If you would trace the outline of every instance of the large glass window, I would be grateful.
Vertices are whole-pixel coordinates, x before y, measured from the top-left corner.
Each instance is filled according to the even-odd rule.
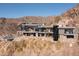
[[[65,29],[65,34],[73,34],[73,29]]]

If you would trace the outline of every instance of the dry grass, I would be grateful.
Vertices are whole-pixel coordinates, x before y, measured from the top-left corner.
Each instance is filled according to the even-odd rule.
[[[62,43],[58,42],[56,44],[50,41],[37,39],[33,38],[30,39],[22,39],[19,41],[10,41],[12,42],[6,41],[0,41],[0,55],[54,55],[55,51],[56,53],[55,49],[60,50],[61,46],[60,48],[61,44]],[[60,45],[60,46],[59,47],[59,45]]]
[[[27,38],[18,38],[21,40],[9,41],[0,41],[0,55],[6,56],[5,55],[9,56],[16,55],[14,56],[20,55],[18,56],[22,55],[20,56],[25,55],[30,56],[33,55],[37,56],[35,55],[40,56],[44,56],[57,55],[79,55],[79,53],[76,52],[79,52],[78,48],[75,48],[79,46],[75,46],[75,45],[71,47],[69,47],[69,43],[64,42],[66,43],[62,42],[58,41],[59,42],[53,42],[49,40],[49,41],[44,38],[42,41],[42,38],[36,38],[30,37],[32,38],[25,37]]]

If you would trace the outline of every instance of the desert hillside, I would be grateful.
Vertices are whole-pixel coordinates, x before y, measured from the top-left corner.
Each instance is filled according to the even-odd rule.
[[[7,18],[1,17],[0,20],[0,35],[4,34],[8,34],[6,33],[11,34],[9,33],[13,34],[16,34],[16,32],[18,29],[18,25],[24,22],[29,23],[39,23],[47,25],[59,24],[60,25],[74,26],[75,26],[79,27],[79,4],[76,5],[76,6],[70,9],[62,14],[58,16],[46,16],[48,17],[42,16],[27,16],[16,18]],[[7,24],[7,25],[6,26],[6,24]]]
[[[75,26],[79,27],[79,4],[76,5],[76,6],[70,9],[62,14],[58,16],[46,16],[48,17],[42,16],[27,16],[16,18],[7,18],[1,17],[0,20],[0,35],[10,33],[15,34],[18,29],[18,25],[24,22],[29,23],[39,23],[47,25],[51,25],[59,23],[58,24],[60,25],[61,24],[69,26]],[[6,24],[7,24],[7,25],[6,26]]]
[[[74,38],[74,40],[72,39],[68,39],[63,36],[64,37],[58,38],[60,39],[56,42],[55,40],[54,42],[52,37],[41,37],[27,36],[21,35],[23,36],[17,36],[17,34],[13,41],[6,41],[5,39],[0,40],[0,55],[3,56],[21,56],[19,55],[24,56],[32,56],[30,55],[34,56],[32,55],[37,56],[35,55],[40,56],[50,56],[54,55],[54,56],[58,55],[56,56],[61,55],[66,55],[64,56],[68,55],[66,56],[75,55],[73,56],[77,55],[75,56],[79,55],[79,40],[76,40],[76,43]],[[25,22],[28,23],[39,23],[47,25],[59,24],[60,25],[74,26],[79,27],[79,5],[78,5],[73,8],[62,14],[58,16],[46,16],[48,17],[40,16],[27,16],[16,18],[9,18],[1,17],[0,20],[0,37],[1,35],[12,34],[16,34],[16,33],[18,30],[18,25]],[[0,38],[1,39],[1,36]]]

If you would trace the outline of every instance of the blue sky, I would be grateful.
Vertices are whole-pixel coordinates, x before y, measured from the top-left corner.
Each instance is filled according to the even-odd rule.
[[[63,13],[69,9],[74,7],[76,4],[70,3],[69,4],[67,3],[63,4],[65,3],[40,3],[42,4],[36,3],[38,4],[32,3],[27,4],[29,3],[23,4],[25,3],[21,4],[0,4],[0,17],[14,18],[25,16],[52,16],[59,15]]]

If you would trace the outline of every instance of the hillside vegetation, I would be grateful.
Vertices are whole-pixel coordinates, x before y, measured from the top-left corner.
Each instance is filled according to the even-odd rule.
[[[70,42],[71,43],[64,41],[66,42],[59,41],[55,42],[54,43],[52,38],[52,40],[48,40],[51,38],[43,38],[37,37],[39,38],[33,37],[26,37],[28,38],[22,37],[18,37],[20,38],[17,38],[13,41],[0,41],[0,55],[5,56],[15,56],[13,55],[17,56],[21,56],[19,55],[24,56],[22,55],[26,56],[24,55],[28,56],[32,56],[30,55],[34,56],[38,55],[36,56],[47,56],[56,55],[54,56],[59,55],[79,55],[79,49],[78,51],[79,47],[75,42],[75,44]]]

